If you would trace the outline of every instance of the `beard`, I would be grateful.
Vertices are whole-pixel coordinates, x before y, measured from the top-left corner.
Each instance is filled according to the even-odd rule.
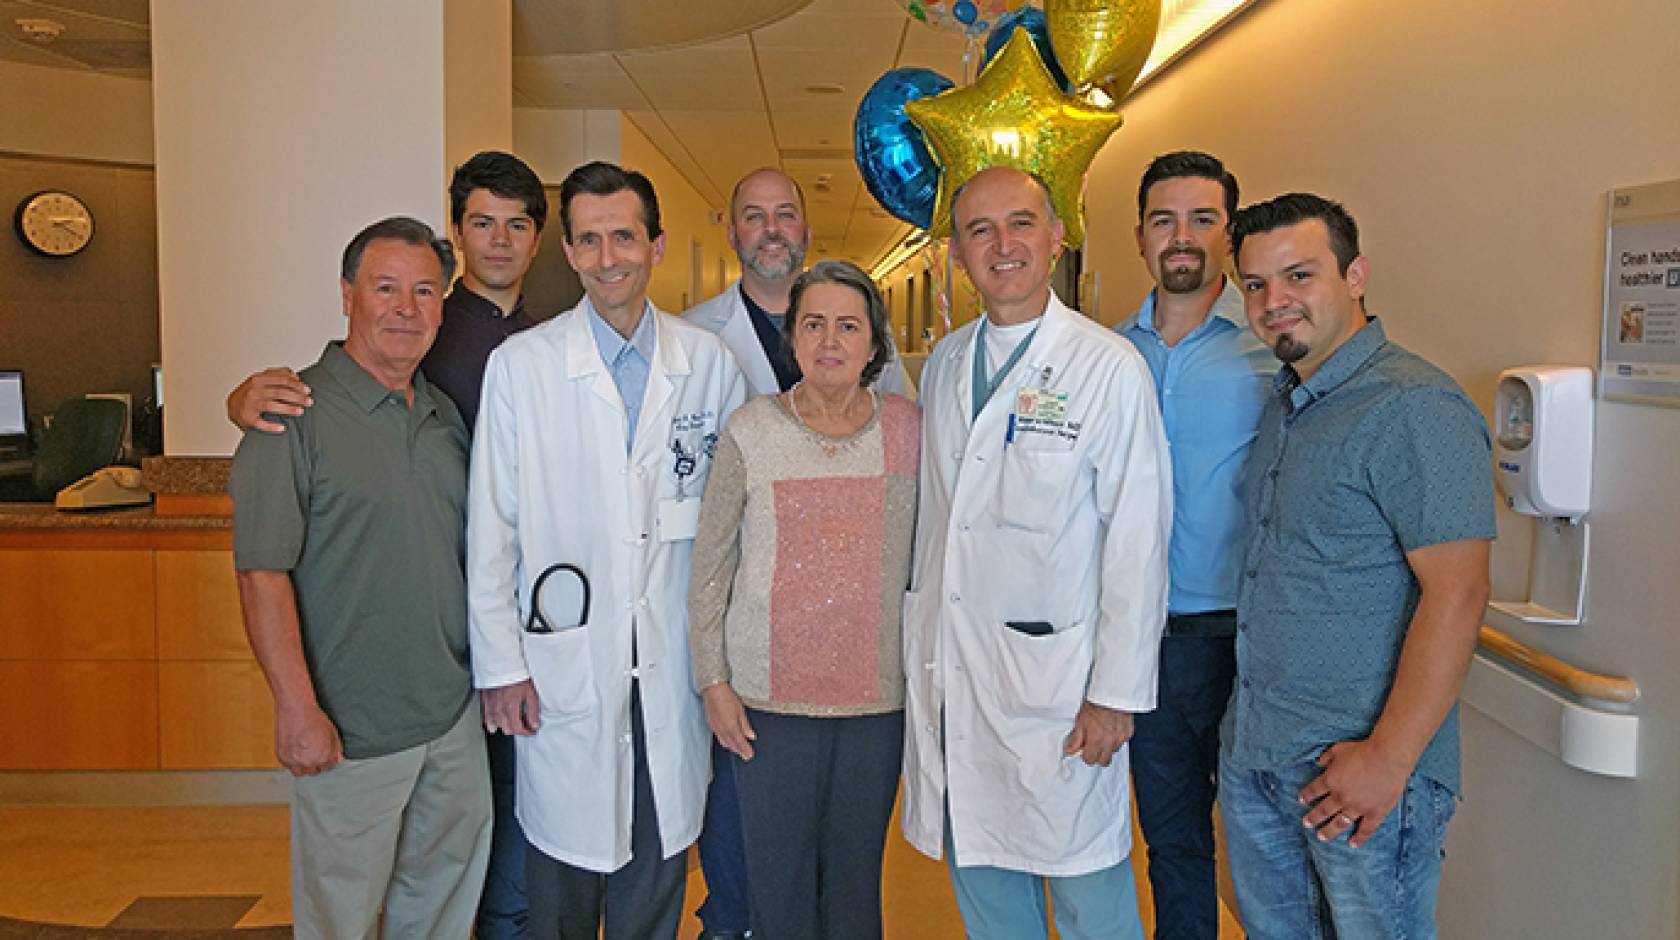
[[[1160,258],[1161,288],[1168,293],[1179,294],[1193,293],[1203,286],[1206,268],[1206,253],[1198,248],[1171,248],[1162,252]],[[1175,255],[1189,255],[1195,258],[1195,263],[1187,266],[1180,263],[1175,267],[1167,260]]]
[[[1296,340],[1291,334],[1282,334],[1276,339],[1273,349],[1276,358],[1286,364],[1294,363],[1304,357],[1310,350],[1310,345]]]
[[[786,278],[802,268],[807,246],[789,240],[779,235],[768,235],[749,248],[742,257],[742,263],[760,278],[769,281],[777,281]],[[772,261],[762,257],[763,250],[771,246],[782,246],[785,251],[785,258],[780,261]]]

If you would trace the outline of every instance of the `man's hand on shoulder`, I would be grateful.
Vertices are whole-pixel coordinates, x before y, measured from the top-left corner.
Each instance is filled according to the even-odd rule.
[[[226,401],[227,414],[230,421],[242,430],[256,430],[273,434],[283,433],[284,427],[279,423],[265,418],[264,413],[295,417],[301,415],[305,409],[313,404],[310,389],[292,369],[285,367],[271,367],[250,376],[231,392]]]
[[[1316,761],[1325,771],[1299,791],[1299,799],[1310,806],[1302,823],[1316,832],[1321,841],[1332,841],[1350,828],[1355,828],[1348,842],[1355,849],[1366,843],[1403,796],[1413,766],[1394,759],[1370,739],[1339,742],[1326,749]]]
[[[295,776],[312,776],[331,769],[344,760],[341,738],[332,721],[316,703],[311,703],[294,708],[276,710],[276,755],[283,767]]]
[[[502,733],[525,736],[536,734],[539,726],[539,701],[533,682],[529,679],[509,685],[481,690],[481,700],[486,730],[492,733]]]
[[[1128,712],[1109,708],[1087,701],[1081,706],[1063,752],[1069,756],[1080,756],[1088,765],[1108,767],[1114,755],[1133,735],[1133,715]]]

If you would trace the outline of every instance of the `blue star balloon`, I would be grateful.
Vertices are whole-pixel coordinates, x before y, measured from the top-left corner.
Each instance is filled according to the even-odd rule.
[[[901,68],[889,71],[873,84],[861,100],[854,125],[855,158],[865,185],[880,205],[894,216],[923,230],[930,228],[937,193],[940,169],[927,147],[920,130],[908,118],[903,107],[907,101],[934,96],[955,86],[953,82],[925,68]]]
[[[1051,76],[1064,92],[1072,93],[1074,89],[1059,63],[1052,46],[1046,15],[1042,9],[1030,6],[1025,6],[1000,18],[985,40],[983,52],[982,68],[991,61],[1017,27],[1026,30]]]

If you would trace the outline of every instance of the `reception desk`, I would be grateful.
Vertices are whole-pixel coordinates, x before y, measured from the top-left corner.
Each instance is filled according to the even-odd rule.
[[[231,557],[231,520],[224,515],[161,515],[151,507],[72,514],[37,505],[0,504],[0,770],[224,770],[273,768],[273,703],[245,639]]]

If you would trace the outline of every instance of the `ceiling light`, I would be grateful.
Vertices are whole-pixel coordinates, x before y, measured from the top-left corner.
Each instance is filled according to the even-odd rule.
[[[830,82],[808,84],[804,89],[807,93],[815,95],[834,95],[843,94],[845,90],[844,86],[838,83]]]
[[[64,33],[66,28],[64,24],[51,19],[41,18],[17,18],[14,22],[25,38],[41,45],[49,44],[55,41]]]

